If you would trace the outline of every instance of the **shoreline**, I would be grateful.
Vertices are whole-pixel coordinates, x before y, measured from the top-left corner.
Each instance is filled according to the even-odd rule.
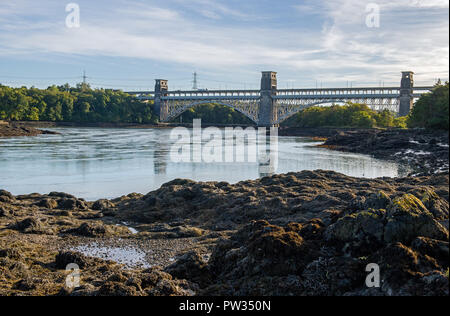
[[[11,138],[16,137],[35,136],[47,134],[50,135],[55,135],[59,133],[41,129],[38,129],[27,124],[16,124],[15,122],[11,123],[0,121],[0,138]]]

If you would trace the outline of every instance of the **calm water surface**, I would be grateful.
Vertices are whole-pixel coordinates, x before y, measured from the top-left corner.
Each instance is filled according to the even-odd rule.
[[[177,178],[186,178],[198,181],[226,181],[232,183],[263,176],[259,163],[172,163],[169,154],[172,143],[170,139],[170,130],[160,129],[111,129],[89,128],[54,128],[62,135],[43,135],[35,137],[0,139],[0,189],[8,190],[14,194],[47,193],[54,191],[66,192],[90,200],[102,198],[113,198],[133,192],[144,193],[157,189],[164,183]],[[315,147],[318,143],[302,137],[279,137],[279,164],[274,173],[285,173],[294,171],[324,169],[337,171],[352,176],[372,178],[386,176],[394,177],[407,175],[408,171],[404,166],[375,159],[365,155],[338,152]]]

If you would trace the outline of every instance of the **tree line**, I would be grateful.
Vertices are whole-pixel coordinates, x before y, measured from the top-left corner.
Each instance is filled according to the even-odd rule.
[[[121,91],[114,90],[92,89],[86,84],[80,84],[75,87],[71,87],[67,84],[62,86],[52,86],[46,89],[28,88],[24,87],[18,88],[13,88],[0,85],[0,120],[19,121],[53,121],[76,122],[103,122],[126,123],[156,123],[157,118],[152,111],[152,105],[147,103],[142,102],[136,98]]]
[[[318,106],[308,108],[298,113],[283,123],[283,125],[307,128],[320,127],[338,127],[361,128],[371,128],[378,127],[382,128],[395,127],[406,128],[406,118],[398,118],[396,113],[386,110],[380,111],[380,112],[373,110],[365,104],[348,103],[344,105]]]

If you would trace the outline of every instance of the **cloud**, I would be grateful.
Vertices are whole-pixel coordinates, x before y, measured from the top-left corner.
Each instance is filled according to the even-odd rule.
[[[261,24],[259,18],[268,12],[266,7],[254,11],[246,10],[239,6],[231,6],[220,0],[170,0],[163,3],[152,1],[131,1],[116,0],[100,4],[79,0],[82,12],[81,29],[69,29],[64,27],[64,9],[54,1],[42,1],[48,5],[37,5],[34,1],[19,0],[0,5],[0,55],[4,57],[39,53],[46,55],[59,54],[70,56],[106,56],[135,58],[163,63],[201,68],[210,73],[253,73],[264,68],[277,70],[284,76],[310,82],[316,77],[331,82],[350,80],[364,82],[383,80],[397,82],[400,71],[410,69],[420,73],[420,80],[429,81],[438,76],[448,78],[449,34],[447,2],[436,0],[377,0],[381,10],[381,28],[369,28],[365,25],[367,0],[306,1],[299,5],[285,5],[284,15],[294,14],[293,21],[284,21],[284,16],[273,14]],[[300,21],[322,26],[315,28],[306,28]]]

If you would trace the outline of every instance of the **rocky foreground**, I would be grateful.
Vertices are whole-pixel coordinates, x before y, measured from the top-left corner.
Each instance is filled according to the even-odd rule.
[[[0,190],[0,295],[449,295],[449,171],[444,173],[399,179],[359,179],[328,171],[306,171],[242,182],[235,185],[224,183],[198,183],[186,180],[175,180],[146,195],[133,194],[116,199],[88,202],[63,193],[39,194],[16,196]],[[371,263],[379,264],[382,279],[381,288],[365,287],[366,266]],[[65,267],[74,262],[81,268],[81,284],[74,288],[67,287]],[[111,251],[131,251],[139,259],[134,262],[111,261]],[[98,252],[95,256],[85,250],[94,244]]]

